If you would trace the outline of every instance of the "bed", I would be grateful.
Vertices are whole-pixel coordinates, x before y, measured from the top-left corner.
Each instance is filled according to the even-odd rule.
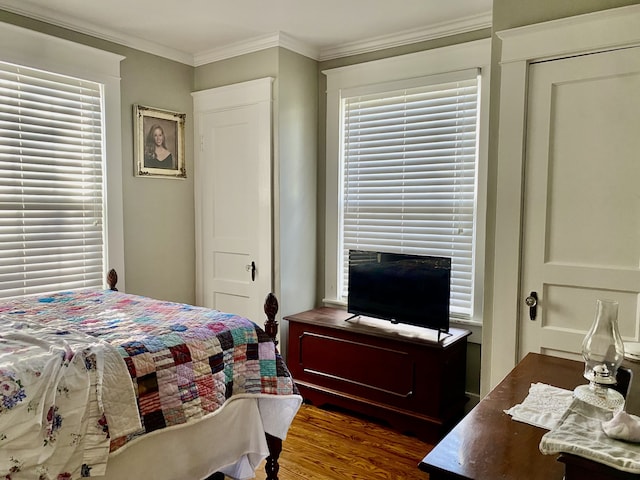
[[[265,471],[269,480],[277,480],[282,442],[302,400],[275,343],[277,301],[271,293],[265,302],[266,323],[264,329],[239,315],[117,292],[117,274],[109,272],[109,290],[80,290],[0,301],[0,479],[71,480],[88,477],[115,480],[150,478],[157,480],[196,480],[229,477],[236,479],[254,478],[255,470],[266,457]]]

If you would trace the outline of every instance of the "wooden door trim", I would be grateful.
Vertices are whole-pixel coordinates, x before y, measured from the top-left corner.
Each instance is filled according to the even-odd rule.
[[[494,214],[495,218],[494,243],[487,239],[487,245],[494,245],[494,252],[487,252],[487,264],[493,263],[492,279],[488,277],[485,295],[485,309],[483,323],[483,354],[481,372],[481,396],[485,395],[516,365],[518,352],[518,323],[521,295],[521,230],[523,219],[523,191],[526,126],[526,106],[529,63],[537,61],[640,45],[640,30],[636,29],[640,21],[640,6],[634,5],[502,31],[496,34],[502,42],[500,93],[500,102]]]
[[[256,104],[261,106],[259,121],[268,124],[263,131],[268,132],[268,138],[260,139],[266,146],[260,150],[266,155],[271,155],[271,123],[272,91],[273,77],[266,77],[260,79],[194,92],[192,94],[194,105],[194,184],[195,217],[196,305],[202,305],[204,301],[204,291],[202,239],[201,221],[203,213],[203,177],[199,174],[203,169],[202,165],[203,119],[205,115],[234,108]],[[255,230],[266,237],[260,247],[260,256],[268,261],[260,268],[270,279],[271,290],[273,288],[272,249],[272,218],[270,214],[267,218],[261,218]],[[259,175],[263,178],[268,178],[271,187],[271,157],[265,161],[259,162],[267,171],[260,170]],[[259,193],[260,201],[271,203],[271,188],[262,188]]]

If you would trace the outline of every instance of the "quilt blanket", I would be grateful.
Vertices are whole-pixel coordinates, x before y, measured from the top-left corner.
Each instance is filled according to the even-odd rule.
[[[103,421],[104,432],[111,433],[110,448],[113,452],[146,433],[195,421],[218,410],[231,396],[244,394],[289,395],[298,393],[294,383],[274,344],[264,331],[248,319],[214,310],[110,291],[83,290],[40,297],[26,298],[0,303],[0,323],[27,322],[61,332],[67,331],[88,336],[117,350],[126,365],[137,403],[142,426],[138,431],[118,436],[110,432],[109,415]],[[0,400],[11,403],[20,401],[20,384],[9,374],[11,389],[0,393]],[[91,476],[91,470],[81,468],[81,476]],[[73,474],[66,477],[53,475],[44,478],[78,478]],[[118,434],[127,427],[118,424]],[[5,412],[0,406],[0,420]]]

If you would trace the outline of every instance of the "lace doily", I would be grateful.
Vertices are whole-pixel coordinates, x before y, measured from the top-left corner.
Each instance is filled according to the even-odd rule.
[[[558,423],[573,401],[573,391],[564,389],[541,383],[533,383],[530,388],[528,395],[522,403],[516,405],[504,412],[508,414],[515,420],[549,430],[553,429]]]

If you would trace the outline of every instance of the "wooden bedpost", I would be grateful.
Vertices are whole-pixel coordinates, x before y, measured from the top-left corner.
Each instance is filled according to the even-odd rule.
[[[282,449],[282,440],[265,432],[268,447],[270,455],[267,457],[265,466],[266,480],[278,480],[279,464],[279,459]],[[273,293],[269,293],[265,299],[264,310],[267,317],[264,327],[267,334],[277,346],[278,323],[275,319],[279,308],[278,302],[276,297]]]
[[[108,273],[107,278],[107,283],[109,286],[110,290],[114,291],[118,291],[117,287],[116,286],[118,279],[117,273],[115,269],[111,269]]]
[[[279,456],[282,450],[282,441],[280,438],[273,436],[269,434],[266,434],[266,438],[270,455],[267,457],[265,466],[266,480],[278,480],[279,464],[278,462]]]
[[[265,330],[267,334],[273,341],[276,346],[278,343],[277,339],[278,329],[278,323],[275,319],[277,313],[279,308],[278,302],[276,297],[273,293],[269,293],[265,299],[264,309],[267,319],[264,324]]]

